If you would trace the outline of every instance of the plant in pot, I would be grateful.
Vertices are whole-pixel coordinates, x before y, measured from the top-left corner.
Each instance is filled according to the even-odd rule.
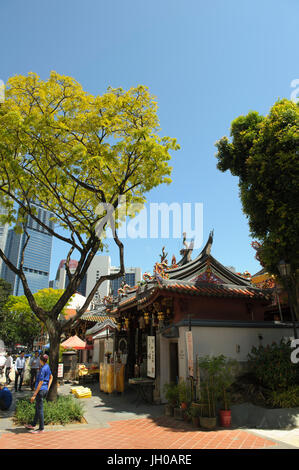
[[[220,423],[222,427],[230,427],[231,425],[230,395],[229,389],[234,382],[236,375],[238,371],[238,362],[232,359],[226,360],[223,355],[222,362],[222,367],[219,378],[221,394],[223,408],[219,410]]]
[[[184,411],[188,409],[189,404],[191,400],[191,392],[190,388],[186,382],[184,381],[180,381],[178,384],[178,391],[180,407]]]
[[[199,364],[201,375],[201,384],[200,391],[202,408],[202,412],[200,418],[200,426],[206,429],[215,429],[217,422],[216,405],[221,393],[220,373],[223,365],[223,356],[207,356],[199,359]]]
[[[165,397],[168,403],[165,406],[165,412],[166,416],[173,416],[174,414],[174,410],[178,405],[179,400],[178,385],[173,383],[168,383],[164,385],[164,391]]]

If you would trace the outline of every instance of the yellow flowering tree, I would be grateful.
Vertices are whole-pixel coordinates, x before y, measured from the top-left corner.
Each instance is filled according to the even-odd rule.
[[[78,288],[95,254],[104,247],[104,238],[108,224],[122,197],[122,218],[128,208],[138,205],[139,211],[146,199],[145,194],[157,185],[170,182],[170,151],[179,149],[175,139],[160,136],[156,100],[143,85],[127,90],[110,88],[102,95],[95,96],[84,91],[81,85],[72,78],[52,72],[47,80],[43,80],[33,72],[26,76],[18,75],[9,79],[6,85],[5,100],[0,105],[0,204],[7,209],[7,214],[1,216],[1,221],[13,224],[16,231],[25,232],[27,236],[19,265],[15,266],[0,249],[0,257],[21,280],[25,295],[32,311],[46,326],[50,339],[50,363],[54,378],[49,398],[54,399],[57,393],[57,373],[60,336],[84,313],[96,291],[105,280],[113,279],[124,274],[124,247],[117,234],[118,222],[114,223],[113,238],[119,250],[120,268],[118,273],[100,277],[82,307],[73,318],[61,322],[58,318],[64,307]],[[29,238],[26,228],[26,221],[29,216],[46,230],[49,234],[66,243],[69,247],[66,264],[69,281],[68,286],[53,306],[45,308],[39,304],[30,290],[23,268],[25,252]],[[38,206],[51,212],[51,223],[46,225],[39,215]],[[70,273],[69,262],[74,251],[80,255],[75,273]],[[134,210],[130,209],[130,216],[134,215]]]

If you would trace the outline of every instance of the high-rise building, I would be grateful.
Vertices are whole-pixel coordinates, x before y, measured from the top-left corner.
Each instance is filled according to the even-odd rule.
[[[93,259],[81,284],[77,290],[80,294],[86,297],[88,296],[101,276],[111,274],[119,271],[119,268],[111,266],[111,261],[110,256],[96,255]],[[117,297],[117,292],[123,281],[128,285],[133,286],[137,284],[137,282],[141,281],[141,269],[131,267],[126,269],[125,276],[111,281],[108,280],[103,282],[97,291],[93,298],[93,302],[97,303],[105,297],[111,294]],[[59,265],[57,272],[55,281],[53,281],[53,287],[57,289],[65,289],[69,282],[65,267],[66,260],[62,260]],[[71,273],[73,273],[77,267],[78,261],[74,260],[70,260],[69,267]]]
[[[93,259],[87,271],[85,296],[88,297],[88,296],[101,276],[110,274],[111,265],[111,261],[109,256],[100,255],[96,255]],[[109,295],[109,288],[110,286],[109,281],[104,281],[99,288],[92,299],[96,302],[105,297]]]
[[[52,235],[38,223],[28,216],[25,226],[27,232],[30,238],[25,250],[23,268],[31,292],[35,294],[38,290],[49,287],[49,277],[52,243]],[[7,236],[5,248],[5,253],[7,257],[15,266],[19,267],[21,262],[22,251],[26,242],[27,236],[25,232],[21,234],[16,233],[13,229],[9,229]],[[18,296],[24,294],[22,283],[19,277],[14,273],[3,262],[2,271],[2,277],[12,285],[12,294]],[[48,227],[53,228],[53,223],[50,219],[51,213],[36,204],[39,219]]]
[[[60,263],[57,271],[55,280],[54,281],[50,281],[49,286],[55,289],[64,289],[68,286],[69,282],[69,279],[65,265],[66,263],[66,259],[60,261]],[[79,293],[84,296],[86,291],[86,281],[87,275],[85,275],[85,276],[78,289],[77,288],[78,293]],[[72,258],[69,262],[69,270],[72,275],[75,271],[78,265],[78,261],[76,260],[72,260]]]
[[[111,281],[110,282],[112,295],[117,297],[118,293],[118,290],[121,286],[122,282],[132,287],[142,280],[141,277],[141,268],[135,267],[129,267],[131,268],[126,268],[125,273],[126,274],[122,277],[117,278]],[[118,267],[112,267],[111,269],[111,273],[120,271]]]
[[[9,228],[9,226],[6,222],[5,224],[0,222],[0,248],[5,254],[5,249],[7,241],[8,234]],[[0,277],[2,278],[4,273],[3,272],[3,268],[5,264],[0,256]],[[0,207],[0,215],[6,215],[8,211],[7,210],[7,209],[1,206]]]

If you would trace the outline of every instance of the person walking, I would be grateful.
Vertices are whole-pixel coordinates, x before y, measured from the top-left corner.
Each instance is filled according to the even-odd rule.
[[[40,363],[41,367],[39,370],[35,385],[35,390],[33,395],[31,398],[31,403],[35,402],[35,414],[34,418],[33,423],[25,426],[26,428],[31,430],[31,433],[40,433],[44,432],[44,420],[43,401],[46,397],[49,390],[51,386],[53,378],[49,365],[47,364],[48,360],[48,356],[45,354],[40,357]],[[39,421],[39,428],[36,430],[34,429]]]
[[[20,355],[21,356],[17,358],[15,364],[15,391],[17,392],[18,390],[21,391],[21,389],[23,381],[25,369],[25,362],[24,351],[22,351]],[[19,384],[19,389],[18,386],[18,379],[20,379]]]
[[[1,355],[0,353],[0,376],[2,376],[4,372],[5,362],[6,362],[6,358],[3,352]]]
[[[13,366],[13,359],[10,353],[8,353],[7,356],[5,364],[6,370],[5,368],[6,383],[8,386],[11,382],[10,376],[10,372]]]
[[[36,380],[36,379],[40,366],[40,360],[38,351],[35,351],[34,355],[30,360],[29,367],[30,365],[30,387],[33,392]]]
[[[12,401],[12,395],[10,391],[3,383],[0,383],[0,410],[5,411],[9,409],[11,405]]]

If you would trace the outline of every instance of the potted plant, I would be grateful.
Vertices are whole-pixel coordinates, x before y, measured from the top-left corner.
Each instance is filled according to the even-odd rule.
[[[178,385],[178,390],[179,400],[180,406],[182,410],[187,410],[189,404],[191,400],[191,391],[186,382],[184,381],[180,381]]]
[[[199,359],[199,365],[201,373],[201,386],[200,390],[202,407],[203,412],[200,417],[200,426],[206,429],[213,429],[216,427],[217,423],[216,404],[221,392],[220,385],[220,373],[223,363],[224,356],[213,356],[211,357],[207,356]]]
[[[235,380],[236,375],[238,367],[238,362],[232,359],[225,361],[224,359],[219,379],[220,383],[221,395],[222,400],[223,408],[219,410],[220,423],[222,427],[230,427],[231,425],[230,395],[229,389]]]
[[[174,407],[175,409],[178,405],[179,399],[178,389],[178,385],[173,383],[168,383],[164,385],[164,391],[165,397],[168,403],[165,406],[165,415],[168,416],[173,416],[174,414]]]

